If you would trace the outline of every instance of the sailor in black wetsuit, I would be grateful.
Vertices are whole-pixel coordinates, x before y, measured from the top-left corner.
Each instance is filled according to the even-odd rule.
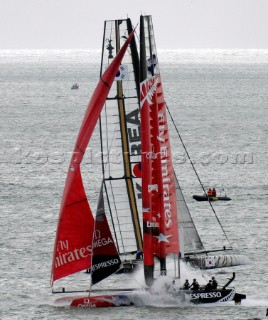
[[[216,277],[212,277],[212,289],[217,289],[218,284],[215,278]]]
[[[136,255],[136,260],[142,260],[143,258],[143,252],[139,250],[137,250]]]
[[[186,279],[184,284],[183,287],[184,290],[188,290],[190,288],[190,284],[188,280],[189,279]]]
[[[196,279],[193,279],[193,282],[190,287],[192,291],[193,290],[199,290],[200,286],[198,282],[197,283]]]
[[[212,280],[208,280],[210,281],[206,284],[205,289],[207,291],[211,291],[212,289]]]

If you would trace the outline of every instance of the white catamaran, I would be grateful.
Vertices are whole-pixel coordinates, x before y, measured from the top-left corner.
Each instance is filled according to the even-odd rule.
[[[130,19],[106,21],[104,27],[100,80],[89,103],[77,138],[69,168],[61,206],[55,243],[51,277],[51,284],[64,277],[85,270],[90,270],[91,286],[106,278],[122,268],[121,256],[134,255],[138,252],[143,252],[143,260],[145,281],[148,287],[152,286],[155,278],[168,275],[167,258],[175,259],[178,272],[182,253],[187,256],[197,252],[206,252],[195,227],[174,172],[168,126],[167,115],[157,55],[151,16],[140,16],[140,42],[139,51]],[[100,191],[96,217],[94,218],[84,189],[80,167],[89,142],[98,121],[100,125],[103,179],[100,184]],[[67,298],[71,306],[81,306],[96,307],[132,305],[133,301],[126,291],[114,294],[94,295],[90,288],[87,296]],[[223,288],[210,291],[202,290],[180,290],[179,295],[194,303],[206,303],[233,300],[238,303],[246,296],[236,293],[234,288],[227,288],[230,281]],[[104,202],[109,214],[105,213]],[[113,154],[118,155],[114,162]]]

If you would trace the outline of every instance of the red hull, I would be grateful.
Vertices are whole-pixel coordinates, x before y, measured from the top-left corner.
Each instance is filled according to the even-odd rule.
[[[100,296],[88,296],[76,298],[72,299],[70,306],[75,307],[89,307],[93,308],[108,307],[116,307],[129,306],[133,305],[133,304],[127,296],[123,295],[102,295]]]

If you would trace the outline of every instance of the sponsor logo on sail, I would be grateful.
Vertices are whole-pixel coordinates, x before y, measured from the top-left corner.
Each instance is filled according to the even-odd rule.
[[[165,224],[167,228],[171,227],[172,223],[172,207],[170,199],[170,181],[171,183],[170,174],[169,164],[168,157],[169,159],[168,148],[168,142],[166,138],[165,140],[165,132],[167,131],[165,115],[162,111],[158,114],[159,124],[159,134],[157,138],[160,143],[160,150],[161,168],[162,178],[163,194],[164,212],[165,220]]]
[[[120,263],[119,259],[116,258],[102,262],[99,263],[94,265],[91,267],[91,271],[93,272],[100,269],[105,268],[107,268],[114,265],[120,264]]]
[[[130,154],[133,155],[140,155],[141,153],[141,138],[140,123],[139,114],[139,110],[138,108],[126,114],[126,120],[127,126],[128,138],[130,146]]]
[[[152,104],[152,98],[156,90],[157,86],[157,85],[160,81],[160,76],[158,75],[156,75],[152,77],[147,79],[140,84],[141,90],[141,108],[146,100],[150,104]]]
[[[111,243],[113,243],[113,240],[109,237],[105,238],[97,239],[98,240],[94,241],[93,246],[93,248],[96,248],[108,245]]]
[[[110,236],[104,237],[101,235],[101,231],[99,229],[95,229],[94,234],[93,240],[94,238],[93,244],[93,248],[96,248],[104,246],[111,244],[113,244],[113,241]]]
[[[57,268],[69,263],[83,259],[88,257],[92,255],[92,249],[91,245],[85,247],[77,248],[71,251],[69,251],[62,253],[61,250],[65,250],[69,248],[68,244],[68,240],[64,241],[61,241],[58,243],[56,256],[55,259],[55,268]]]
[[[147,227],[150,228],[158,228],[159,227],[159,223],[157,222],[155,222],[147,221]]]
[[[138,156],[137,160],[140,161],[141,149],[141,140],[140,119],[140,112],[138,108],[137,108],[126,114],[127,134],[128,134],[129,148],[129,152],[131,156]],[[140,178],[142,173],[141,170],[141,164],[137,163],[133,168],[132,167],[134,176],[138,177]],[[140,183],[136,182],[135,185],[136,192],[138,199],[141,199],[141,187]]]

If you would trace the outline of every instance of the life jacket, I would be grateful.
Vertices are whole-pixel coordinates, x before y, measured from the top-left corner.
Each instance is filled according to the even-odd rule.
[[[212,196],[212,191],[213,190],[209,189],[207,194],[209,195],[207,196]]]

